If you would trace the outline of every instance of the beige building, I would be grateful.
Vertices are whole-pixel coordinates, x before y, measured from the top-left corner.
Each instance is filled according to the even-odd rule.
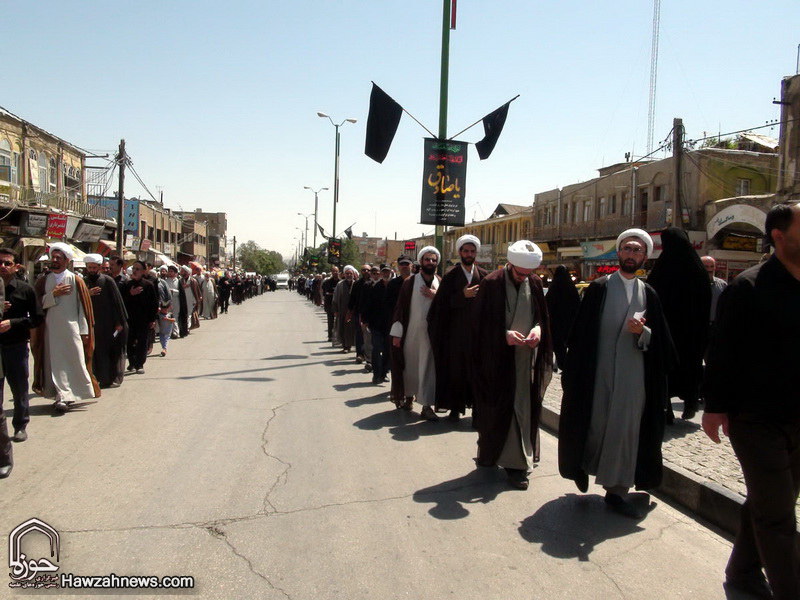
[[[226,250],[227,242],[227,217],[225,212],[205,212],[199,208],[192,212],[177,212],[182,218],[206,223],[207,227],[207,256],[209,265],[223,269],[227,268],[228,264],[228,259]]]
[[[447,265],[456,263],[460,260],[454,245],[460,236],[467,234],[475,235],[482,243],[476,261],[486,268],[493,269],[505,263],[509,244],[522,239],[530,239],[532,228],[532,220],[533,210],[531,206],[526,206],[507,204],[498,204],[490,217],[482,221],[476,221],[462,227],[449,228],[443,235],[443,262]]]

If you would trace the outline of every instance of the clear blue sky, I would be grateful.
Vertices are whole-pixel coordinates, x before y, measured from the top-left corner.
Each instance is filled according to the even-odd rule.
[[[135,167],[153,193],[162,188],[167,207],[228,212],[229,234],[291,256],[304,221],[296,212],[313,212],[313,195],[302,186],[333,187],[334,128],[315,113],[322,110],[338,121],[353,116],[359,123],[342,127],[339,230],[356,221],[354,232],[404,239],[432,229],[418,224],[425,131],[405,115],[387,159],[381,166],[362,154],[371,79],[435,132],[437,127],[441,9],[440,0],[309,0],[207,1],[139,0],[132,2],[46,0],[3,4],[4,60],[1,106],[83,148],[112,153],[123,136]],[[651,36],[652,1],[646,0],[606,2],[538,0],[460,0],[457,30],[451,33],[449,134],[455,133],[519,93],[493,155],[484,162],[470,149],[466,194],[467,218],[484,218],[497,203],[531,204],[535,193],[594,177],[596,168],[623,160],[625,151],[645,154]],[[797,0],[735,1],[662,0],[655,139],[667,137],[674,116],[683,117],[689,138],[761,125],[780,114],[772,101],[779,93],[781,77],[795,73],[800,4]],[[320,223],[330,230],[332,192],[321,192]],[[484,135],[480,124],[460,137],[475,143]],[[145,193],[132,181],[125,195]],[[760,131],[777,138],[778,128]]]

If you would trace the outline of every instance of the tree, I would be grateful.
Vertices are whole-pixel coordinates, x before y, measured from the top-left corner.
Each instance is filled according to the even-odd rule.
[[[284,262],[281,254],[275,251],[268,250],[261,248],[253,239],[243,243],[237,247],[237,261],[243,270],[250,272],[255,272],[261,274],[275,274],[284,270]]]

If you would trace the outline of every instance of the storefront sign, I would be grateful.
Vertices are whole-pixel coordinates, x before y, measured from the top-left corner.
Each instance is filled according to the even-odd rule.
[[[404,241],[404,253],[412,257],[416,255],[416,241]]]
[[[140,251],[149,251],[151,247],[152,243],[151,240],[147,239],[142,239],[140,245]]]
[[[139,231],[139,201],[135,199],[126,199],[124,207],[124,227],[125,231]],[[113,197],[104,197],[100,198],[90,197],[89,199],[90,203],[95,203],[107,209],[107,218],[116,220],[118,209],[118,199]]]
[[[48,215],[44,214],[27,213],[21,221],[21,229],[22,235],[31,236],[39,236],[43,235],[47,232],[48,222]]]
[[[86,222],[81,222],[74,231],[73,239],[86,242],[95,242],[99,241],[105,227],[102,225]]]
[[[487,264],[492,263],[493,257],[493,244],[482,244],[476,255],[476,261],[480,263]]]
[[[757,207],[743,204],[736,204],[728,207],[720,211],[709,220],[706,227],[707,234],[709,239],[714,237],[720,230],[728,225],[736,223],[742,223],[751,225],[763,233],[765,230],[765,225],[766,213]]]
[[[426,138],[424,148],[425,155],[424,159],[420,223],[430,225],[463,226],[465,218],[465,187],[468,144],[457,141]]]
[[[47,236],[51,238],[61,238],[66,235],[68,216],[60,214],[52,214],[48,216],[47,231]]]
[[[608,261],[617,259],[616,244],[616,240],[602,240],[590,242],[581,242],[581,246],[583,251],[583,259],[589,261]]]
[[[724,237],[721,245],[722,249],[729,250],[734,250],[754,252],[761,252],[761,240],[758,238],[729,234]]]

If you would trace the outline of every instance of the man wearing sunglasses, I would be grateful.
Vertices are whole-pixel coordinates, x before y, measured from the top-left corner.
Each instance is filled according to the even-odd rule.
[[[619,235],[616,243],[620,271],[596,280],[586,289],[571,332],[562,379],[563,395],[559,431],[559,466],[562,477],[573,480],[583,493],[588,489],[588,474],[595,475],[597,484],[606,490],[605,501],[610,509],[628,518],[641,518],[644,514],[626,497],[630,488],[649,489],[657,487],[661,482],[662,466],[661,448],[667,402],[667,374],[674,361],[674,348],[658,297],[654,289],[635,276],[653,251],[653,241],[649,234],[640,229],[630,229]]]

